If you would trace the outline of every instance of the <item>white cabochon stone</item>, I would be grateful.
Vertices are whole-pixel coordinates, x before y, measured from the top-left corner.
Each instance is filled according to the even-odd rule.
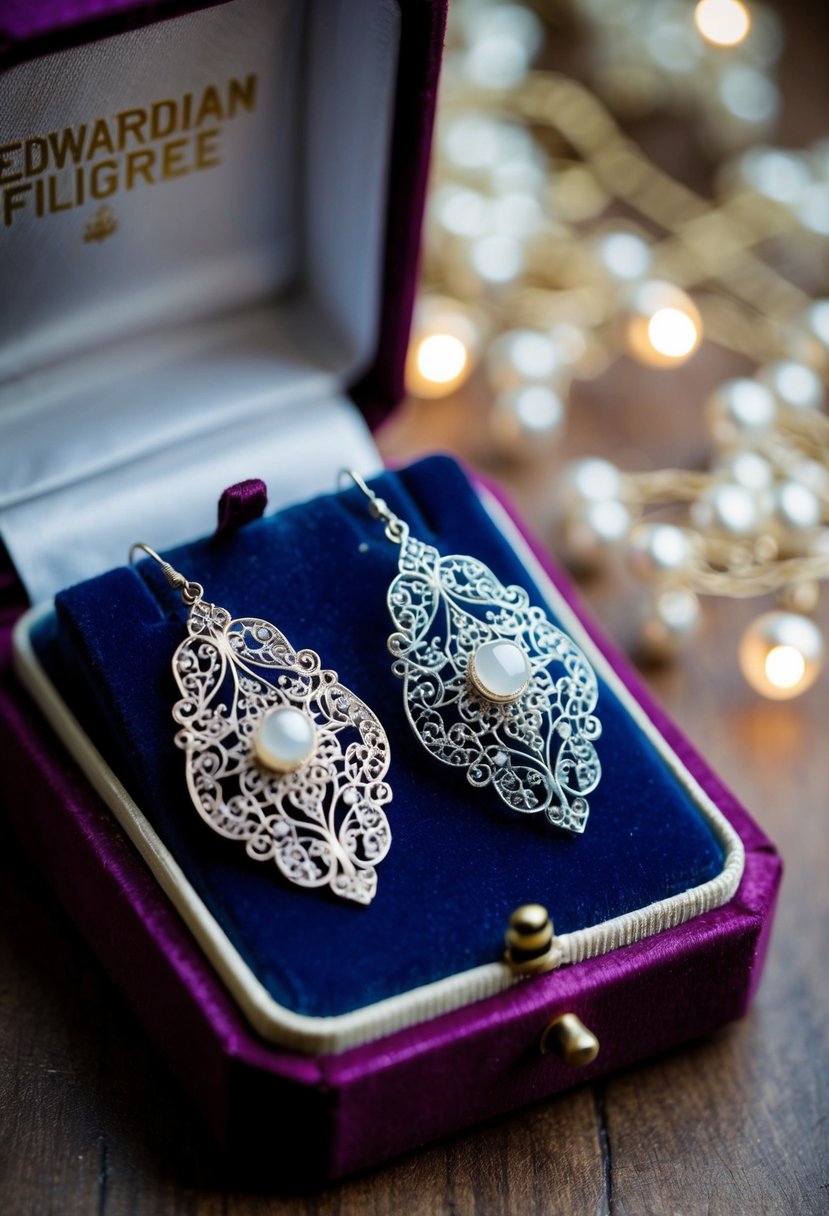
[[[502,640],[495,640],[481,644],[469,661],[469,675],[472,685],[479,694],[490,700],[498,702],[510,702],[515,700],[526,690],[531,674],[529,659],[523,649],[514,642]]]
[[[298,709],[288,706],[281,706],[269,710],[263,718],[254,737],[254,749],[256,757],[262,765],[278,773],[286,773],[296,770],[312,753],[316,744],[316,728],[310,717]]]

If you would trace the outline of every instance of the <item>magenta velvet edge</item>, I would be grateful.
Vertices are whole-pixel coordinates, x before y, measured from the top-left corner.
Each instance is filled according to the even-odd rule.
[[[251,1113],[290,1101],[293,1117],[279,1133],[302,1180],[334,1178],[422,1143],[635,1061],[702,1033],[745,1012],[759,978],[782,866],[773,846],[647,693],[637,676],[586,616],[572,588],[517,518],[516,525],[619,675],[704,788],[738,829],[746,847],[746,870],[738,892],[729,905],[651,939],[536,980],[426,1023],[335,1055],[305,1057],[268,1046],[252,1032],[142,862],[7,672],[0,686],[0,742],[20,756],[19,767],[4,779],[11,818],[23,841],[220,1140],[236,1149],[245,1144]],[[573,1007],[599,1036],[603,1047],[596,1064],[575,1074],[537,1050],[540,1033],[551,1017]],[[378,1119],[378,1112],[396,1109],[405,1096],[406,1120]],[[0,660],[8,661],[8,632],[5,628]]]
[[[373,429],[381,423],[403,396],[405,363],[419,275],[420,231],[428,187],[432,133],[434,125],[448,0],[402,0],[401,7],[400,58],[396,91],[394,129],[392,139],[382,292],[383,305],[374,361],[351,388],[351,395]]]
[[[83,41],[119,33],[119,27],[112,22],[124,21],[122,28],[131,28],[132,13],[141,13],[142,22],[161,21],[169,16],[222,4],[226,0],[0,0],[0,37],[7,44],[18,44],[28,56],[29,47],[35,55],[45,54],[44,39],[49,39],[49,50],[59,50],[64,46]]]

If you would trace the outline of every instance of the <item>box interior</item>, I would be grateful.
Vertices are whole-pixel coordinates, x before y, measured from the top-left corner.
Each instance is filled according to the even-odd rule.
[[[346,388],[373,356],[379,316],[386,185],[400,19],[394,0],[231,0],[219,5],[17,64],[0,76],[0,281],[10,287],[0,322],[0,531],[30,596],[35,600],[120,562],[137,529],[161,548],[201,535],[222,487],[253,472],[268,479],[275,500],[285,502],[326,486],[344,459],[364,469],[378,467],[376,451]]]
[[[343,463],[368,472],[379,465],[376,449],[346,389],[372,358],[378,329],[386,183],[400,16],[394,0],[231,0],[210,8],[19,64],[0,76],[0,274],[13,304],[0,317],[0,533],[32,600],[119,565],[137,538],[164,550],[188,541],[174,559],[235,614],[270,618],[299,646],[311,646],[379,714],[393,743],[392,853],[379,870],[379,893],[369,910],[290,887],[207,830],[188,803],[181,756],[172,745],[170,657],[183,633],[184,610],[153,568],[115,570],[58,596],[58,618],[46,616],[34,639],[40,661],[147,815],[211,917],[268,996],[291,1014],[324,1022],[494,963],[509,911],[532,898],[549,904],[559,934],[571,934],[707,884],[724,870],[723,843],[700,808],[698,794],[605,682],[602,687],[602,777],[586,835],[573,839],[468,787],[462,775],[427,760],[405,722],[400,685],[388,668],[385,596],[397,556],[355,496],[324,496],[250,525],[226,545],[199,541],[224,485],[256,474],[268,480],[273,504],[291,503],[331,484]],[[381,490],[419,535],[447,552],[474,552],[505,581],[532,585],[526,568],[455,465],[432,460],[384,483]]]
[[[291,1012],[325,1020],[499,960],[504,927],[513,907],[536,899],[550,907],[558,934],[568,934],[646,907],[711,881],[724,871],[724,845],[702,808],[701,794],[676,758],[644,731],[615,686],[602,675],[599,708],[603,731],[598,745],[603,771],[584,836],[572,836],[552,829],[542,817],[511,813],[491,790],[472,790],[463,775],[425,756],[404,715],[401,683],[390,670],[386,589],[396,569],[397,553],[357,492],[323,496],[252,523],[226,543],[200,542],[170,554],[176,567],[203,583],[207,597],[239,616],[254,614],[274,621],[294,645],[312,647],[382,719],[392,745],[391,853],[378,869],[378,893],[368,909],[288,885],[271,864],[254,864],[235,843],[214,836],[189,804],[182,755],[173,745],[171,656],[184,634],[186,610],[152,562],[117,570],[64,592],[57,599],[58,624],[49,617],[35,640],[38,653],[76,715],[96,739],[209,911],[272,999]],[[432,458],[398,474],[384,474],[377,488],[417,535],[446,553],[472,551],[504,581],[528,587],[535,602],[553,607],[458,467],[446,458]]]

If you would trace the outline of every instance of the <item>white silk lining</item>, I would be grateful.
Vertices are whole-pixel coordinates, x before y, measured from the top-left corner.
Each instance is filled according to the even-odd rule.
[[[371,472],[380,463],[367,429],[344,391],[375,353],[381,302],[387,175],[401,13],[394,0],[235,0],[227,3],[17,65],[0,77],[0,145],[104,116],[256,71],[258,78],[257,109],[225,123],[222,165],[206,172],[113,196],[120,229],[102,244],[85,245],[81,236],[95,206],[38,217],[26,212],[0,233],[0,282],[14,285],[0,319],[0,534],[33,602],[124,561],[128,545],[140,536],[161,550],[208,532],[222,488],[245,477],[268,481],[273,506],[331,487],[343,462]]]

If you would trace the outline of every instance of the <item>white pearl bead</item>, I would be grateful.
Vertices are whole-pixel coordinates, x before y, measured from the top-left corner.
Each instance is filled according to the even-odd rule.
[[[657,594],[648,613],[642,621],[640,636],[642,647],[648,657],[654,659],[664,659],[673,655],[694,633],[699,625],[700,615],[699,599],[692,589],[681,587],[667,587]]]
[[[316,727],[308,715],[291,706],[280,706],[271,709],[265,714],[254,736],[253,744],[256,758],[264,767],[281,774],[293,771],[301,766],[311,755],[316,745]]]
[[[469,679],[475,691],[487,699],[499,703],[507,703],[517,700],[527,688],[531,675],[529,659],[523,649],[514,642],[503,640],[496,640],[481,644],[470,658],[468,666]]]
[[[518,277],[524,268],[525,256],[522,243],[515,237],[491,234],[474,240],[469,249],[469,265],[483,286],[498,287],[506,285]]]
[[[468,49],[464,57],[463,66],[464,75],[474,85],[489,89],[508,89],[516,86],[525,78],[530,65],[530,60],[520,42],[516,38],[488,35],[477,40]]]
[[[440,124],[438,139],[439,153],[452,170],[458,171],[468,180],[490,184],[493,173],[499,173],[504,165],[532,165],[540,162],[542,158],[532,134],[525,128],[517,124],[498,120],[473,111],[454,115]]]
[[[829,345],[829,299],[816,300],[808,309],[807,314],[810,325],[814,333],[824,344]]]
[[[829,298],[815,301],[807,308],[793,328],[791,343],[791,352],[795,359],[803,360],[823,374],[829,373]]]
[[[774,424],[777,414],[777,406],[774,396],[768,388],[750,378],[736,378],[723,383],[710,395],[705,404],[705,411],[710,430],[715,441],[723,445],[733,444],[739,440],[766,433]]]
[[[547,184],[548,170],[545,158],[539,149],[534,149],[531,157],[521,156],[506,160],[501,160],[490,170],[489,181],[493,192],[497,195],[502,195],[517,192],[536,198],[540,198]]]
[[[472,239],[484,234],[488,229],[490,217],[490,202],[479,192],[470,188],[454,185],[446,185],[433,192],[429,204],[430,219],[450,235],[466,239]]]
[[[718,466],[728,480],[744,487],[754,493],[762,493],[770,488],[774,481],[774,471],[770,462],[755,452],[739,450],[729,454]]]
[[[773,488],[771,503],[774,520],[783,528],[797,531],[815,527],[820,522],[821,512],[819,501],[813,492],[805,486],[796,481],[788,481],[779,484]]]
[[[709,487],[692,505],[691,514],[693,522],[701,531],[718,533],[731,537],[745,537],[754,534],[760,522],[760,514],[756,498],[745,487],[729,483]]]
[[[789,584],[781,589],[777,596],[781,607],[788,611],[806,614],[813,613],[817,608],[820,598],[820,584],[812,580],[805,580]]]
[[[796,464],[792,469],[790,475],[792,480],[805,486],[820,497],[829,497],[829,467],[820,461],[812,459],[804,459]]]
[[[588,341],[584,330],[578,326],[569,322],[558,322],[552,325],[549,332],[557,352],[562,362],[571,367],[578,367],[588,352]]]
[[[636,575],[642,579],[648,581],[670,578],[682,574],[689,566],[692,555],[691,541],[686,531],[672,524],[644,522],[637,525],[631,533],[627,553],[629,564]]]
[[[689,38],[687,24],[684,20],[673,15],[673,19],[660,21],[647,31],[645,37],[645,48],[652,61],[665,71],[680,76],[687,76],[699,66],[701,47],[696,40]]]
[[[619,281],[629,282],[642,278],[649,270],[652,259],[651,249],[646,240],[633,232],[621,230],[608,232],[601,236],[596,243],[596,252],[602,268],[613,278]]]
[[[553,341],[549,335],[539,331],[527,329],[517,329],[504,332],[491,343],[486,357],[490,381],[497,392],[517,387],[524,381],[539,382],[551,381],[561,370],[562,363]]]
[[[750,65],[734,62],[723,71],[718,82],[718,94],[725,109],[742,123],[753,128],[763,128],[770,124],[777,115],[780,105],[780,94],[773,82],[765,75]]]
[[[468,80],[484,88],[499,89],[514,87],[524,78],[543,41],[543,27],[537,16],[530,9],[517,5],[499,5],[495,6],[482,6],[470,13],[464,22],[466,36],[469,43],[462,68]]]
[[[454,167],[474,176],[480,176],[497,163],[501,144],[501,124],[476,112],[457,114],[441,125],[439,132],[439,147],[448,162]]]
[[[810,181],[810,172],[804,159],[796,153],[765,147],[755,147],[745,152],[739,159],[739,173],[745,183],[758,193],[776,202],[788,205],[795,201]]]
[[[530,456],[538,452],[544,452],[548,444],[556,439],[560,433],[565,419],[565,406],[560,396],[547,386],[535,384],[528,384],[498,395],[494,401],[490,418],[493,434],[499,446],[508,454]]]
[[[795,410],[806,409],[821,410],[825,395],[823,384],[819,376],[809,367],[802,363],[791,360],[783,360],[765,366],[758,371],[756,379],[771,391],[780,405]]]
[[[812,167],[812,171],[817,178],[825,181],[829,181],[829,139],[823,138],[814,142],[809,150],[809,161]]]
[[[489,211],[489,223],[493,234],[508,236],[525,241],[535,235],[544,224],[544,213],[538,200],[529,193],[514,190],[501,194],[491,201]]]
[[[561,537],[565,560],[575,569],[584,572],[600,568],[605,562],[610,552],[620,547],[628,536],[632,521],[630,512],[624,504],[616,500],[608,499],[584,503],[565,519]]]
[[[803,192],[794,205],[794,211],[803,227],[821,237],[829,237],[829,200],[825,181],[811,183]]]
[[[537,15],[528,8],[515,4],[482,5],[478,2],[460,13],[465,37],[470,42],[489,37],[511,38],[520,44],[529,61],[539,52],[544,40],[544,28]]]
[[[772,699],[789,699],[807,690],[817,678],[822,666],[824,655],[824,642],[818,626],[809,618],[796,613],[774,611],[762,615],[749,625],[740,643],[739,658],[741,669],[747,681],[755,690]]]
[[[589,457],[574,461],[566,466],[561,476],[560,490],[563,501],[568,505],[575,506],[585,503],[616,499],[622,496],[624,488],[623,476],[618,468],[610,462],[601,458]]]

